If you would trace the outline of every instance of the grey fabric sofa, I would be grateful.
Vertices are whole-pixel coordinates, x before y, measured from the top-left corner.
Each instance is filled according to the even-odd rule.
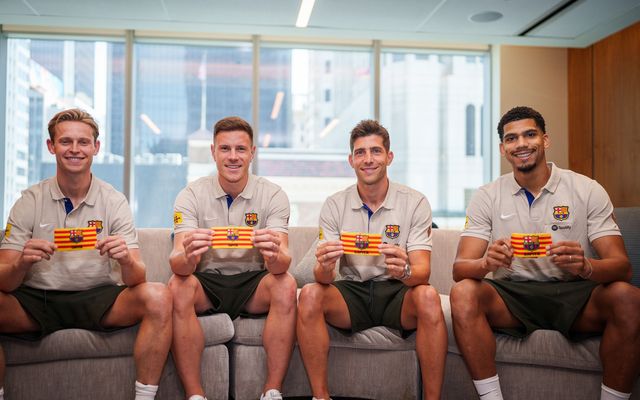
[[[133,327],[113,333],[105,334],[76,330],[60,331],[34,344],[0,337],[7,359],[5,390],[7,399],[133,399],[134,367],[131,350],[137,328]],[[538,331],[523,341],[497,334],[497,363],[505,399],[598,399],[601,379],[601,367],[598,354],[599,337],[578,343],[571,343],[555,332]],[[330,327],[329,379],[332,396],[378,399],[420,399],[421,385],[414,336],[402,341],[393,330],[377,327],[349,337]],[[261,343],[263,319],[239,318],[232,322],[225,314],[201,317],[206,337],[206,346],[202,366],[204,383],[209,399],[257,399],[266,374],[266,358]],[[449,332],[449,342],[443,399],[472,399],[477,397],[452,333],[448,294],[452,284],[451,271],[460,231],[435,229],[434,234],[431,283],[440,293]],[[170,276],[168,257],[171,247],[170,229],[139,229],[140,242],[149,280],[166,282]],[[290,229],[291,272],[301,286],[312,279],[313,254],[317,232],[315,228],[295,227]],[[284,396],[310,396],[310,390],[297,347],[283,389]],[[163,373],[158,399],[181,399],[183,392],[170,357]],[[640,381],[636,381],[633,399],[640,399]],[[640,242],[626,242],[628,248],[637,251]],[[626,222],[622,228],[626,239],[625,226],[639,226]],[[92,388],[88,396],[81,387]],[[640,212],[630,213],[639,219]]]

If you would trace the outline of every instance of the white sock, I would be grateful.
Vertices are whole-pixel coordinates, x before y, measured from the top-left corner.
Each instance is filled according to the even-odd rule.
[[[158,385],[147,385],[143,384],[136,380],[135,385],[135,400],[154,400],[158,389]]]
[[[205,397],[201,395],[193,395],[191,396],[190,396],[188,400],[207,400],[206,397]]]
[[[2,386],[0,389],[0,400],[4,400],[4,389]]]
[[[601,386],[601,395],[600,400],[625,400],[630,399],[631,393],[626,393],[620,392],[609,387],[602,383]]]
[[[479,396],[480,400],[503,400],[503,399],[497,373],[495,376],[481,380],[472,380]]]

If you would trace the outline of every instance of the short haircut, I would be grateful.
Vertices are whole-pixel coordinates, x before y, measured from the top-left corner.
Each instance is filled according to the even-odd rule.
[[[355,126],[351,132],[350,137],[350,148],[352,153],[354,149],[354,145],[355,141],[359,138],[368,136],[372,135],[376,135],[382,137],[383,141],[383,146],[388,153],[390,149],[390,138],[387,129],[382,126],[378,121],[372,120],[362,120]]]
[[[94,142],[99,137],[99,128],[97,123],[91,115],[82,109],[75,108],[64,110],[59,112],[52,117],[48,124],[48,130],[51,142],[54,142],[55,134],[55,129],[58,124],[69,121],[75,121],[84,123],[90,126],[93,130]]]
[[[251,126],[248,122],[241,118],[236,116],[231,116],[222,119],[217,122],[214,126],[214,142],[217,135],[221,132],[238,131],[242,131],[246,132],[249,136],[253,145],[253,131]]]
[[[511,109],[506,113],[502,117],[499,123],[497,128],[499,137],[501,142],[503,141],[504,131],[504,126],[508,123],[525,119],[533,119],[538,128],[544,133],[546,134],[545,120],[539,112],[532,108],[524,106],[519,106]]]

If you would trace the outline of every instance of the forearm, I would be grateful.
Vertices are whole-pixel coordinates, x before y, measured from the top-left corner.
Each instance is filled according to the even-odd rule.
[[[411,287],[423,284],[428,284],[429,278],[430,273],[429,268],[423,265],[410,265],[411,270],[411,274],[409,278],[401,280],[405,285]]]
[[[278,253],[276,260],[269,262],[265,259],[265,267],[271,274],[276,275],[284,273],[288,271],[291,261],[291,257],[285,252],[282,251]]]
[[[457,282],[464,279],[475,279],[479,280],[484,278],[490,271],[484,267],[484,258],[477,259],[456,259],[453,266],[453,279]]]
[[[5,293],[9,293],[13,291],[19,287],[25,279],[26,273],[28,269],[15,263],[13,264],[0,264],[0,291]]]
[[[628,258],[620,257],[622,258],[592,259],[585,259],[585,271],[579,275],[582,277],[600,283],[607,283],[617,281],[629,281],[632,275],[631,266]],[[591,267],[586,264],[590,263]]]
[[[314,277],[316,282],[323,284],[328,284],[332,283],[335,279],[336,273],[335,268],[331,270],[327,270],[323,268],[318,262],[314,268]]]
[[[172,272],[177,275],[183,276],[187,276],[192,274],[196,269],[196,264],[190,263],[183,249],[182,251],[174,251],[170,256],[170,264]]]
[[[145,265],[139,260],[132,260],[129,264],[125,265],[121,265],[122,277],[123,282],[126,286],[131,287],[138,285],[138,284],[146,282],[146,278]]]

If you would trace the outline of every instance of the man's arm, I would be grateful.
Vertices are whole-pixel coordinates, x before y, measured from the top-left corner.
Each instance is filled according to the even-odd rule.
[[[385,262],[387,266],[387,274],[402,281],[407,286],[414,286],[428,283],[430,275],[430,259],[431,251],[425,250],[413,250],[408,253],[403,249],[397,246],[389,244],[382,244],[380,247],[381,253],[385,255]],[[405,279],[401,279],[405,275],[405,265],[409,265],[411,273],[410,277]]]
[[[7,293],[11,292],[20,286],[23,281],[28,271],[33,264],[44,259],[49,260],[53,254],[56,248],[55,244],[41,239],[31,239],[26,242],[22,251],[9,249],[0,250],[0,291]]]
[[[550,246],[548,253],[552,258],[553,263],[559,267],[564,269],[574,275],[601,283],[607,283],[617,281],[630,281],[632,274],[631,265],[627,255],[622,237],[617,235],[607,235],[596,239],[591,243],[600,259],[589,259],[584,256],[584,251],[579,243],[567,241],[555,243]]]
[[[453,278],[456,282],[466,278],[477,279],[481,279],[490,272],[494,272],[499,268],[510,268],[511,263],[513,256],[513,252],[509,240],[503,239],[498,239],[489,246],[487,240],[469,236],[462,236],[459,242],[455,261],[453,267]]]
[[[253,242],[255,247],[259,250],[263,257],[265,262],[265,267],[271,274],[276,275],[281,274],[286,272],[290,266],[291,258],[288,252],[288,234],[267,229],[263,229],[254,231]]]
[[[123,283],[130,287],[146,282],[145,270],[145,266],[141,259],[140,251],[136,248],[129,248],[124,238],[119,235],[112,235],[96,243],[96,249],[98,249],[101,255],[107,254],[109,258],[116,260],[120,264]]]
[[[200,228],[191,231],[176,233],[174,237],[174,242],[173,249],[170,255],[170,265],[173,273],[182,276],[187,276],[193,273],[201,259],[201,257],[209,248],[211,244],[213,234],[211,229]]]

